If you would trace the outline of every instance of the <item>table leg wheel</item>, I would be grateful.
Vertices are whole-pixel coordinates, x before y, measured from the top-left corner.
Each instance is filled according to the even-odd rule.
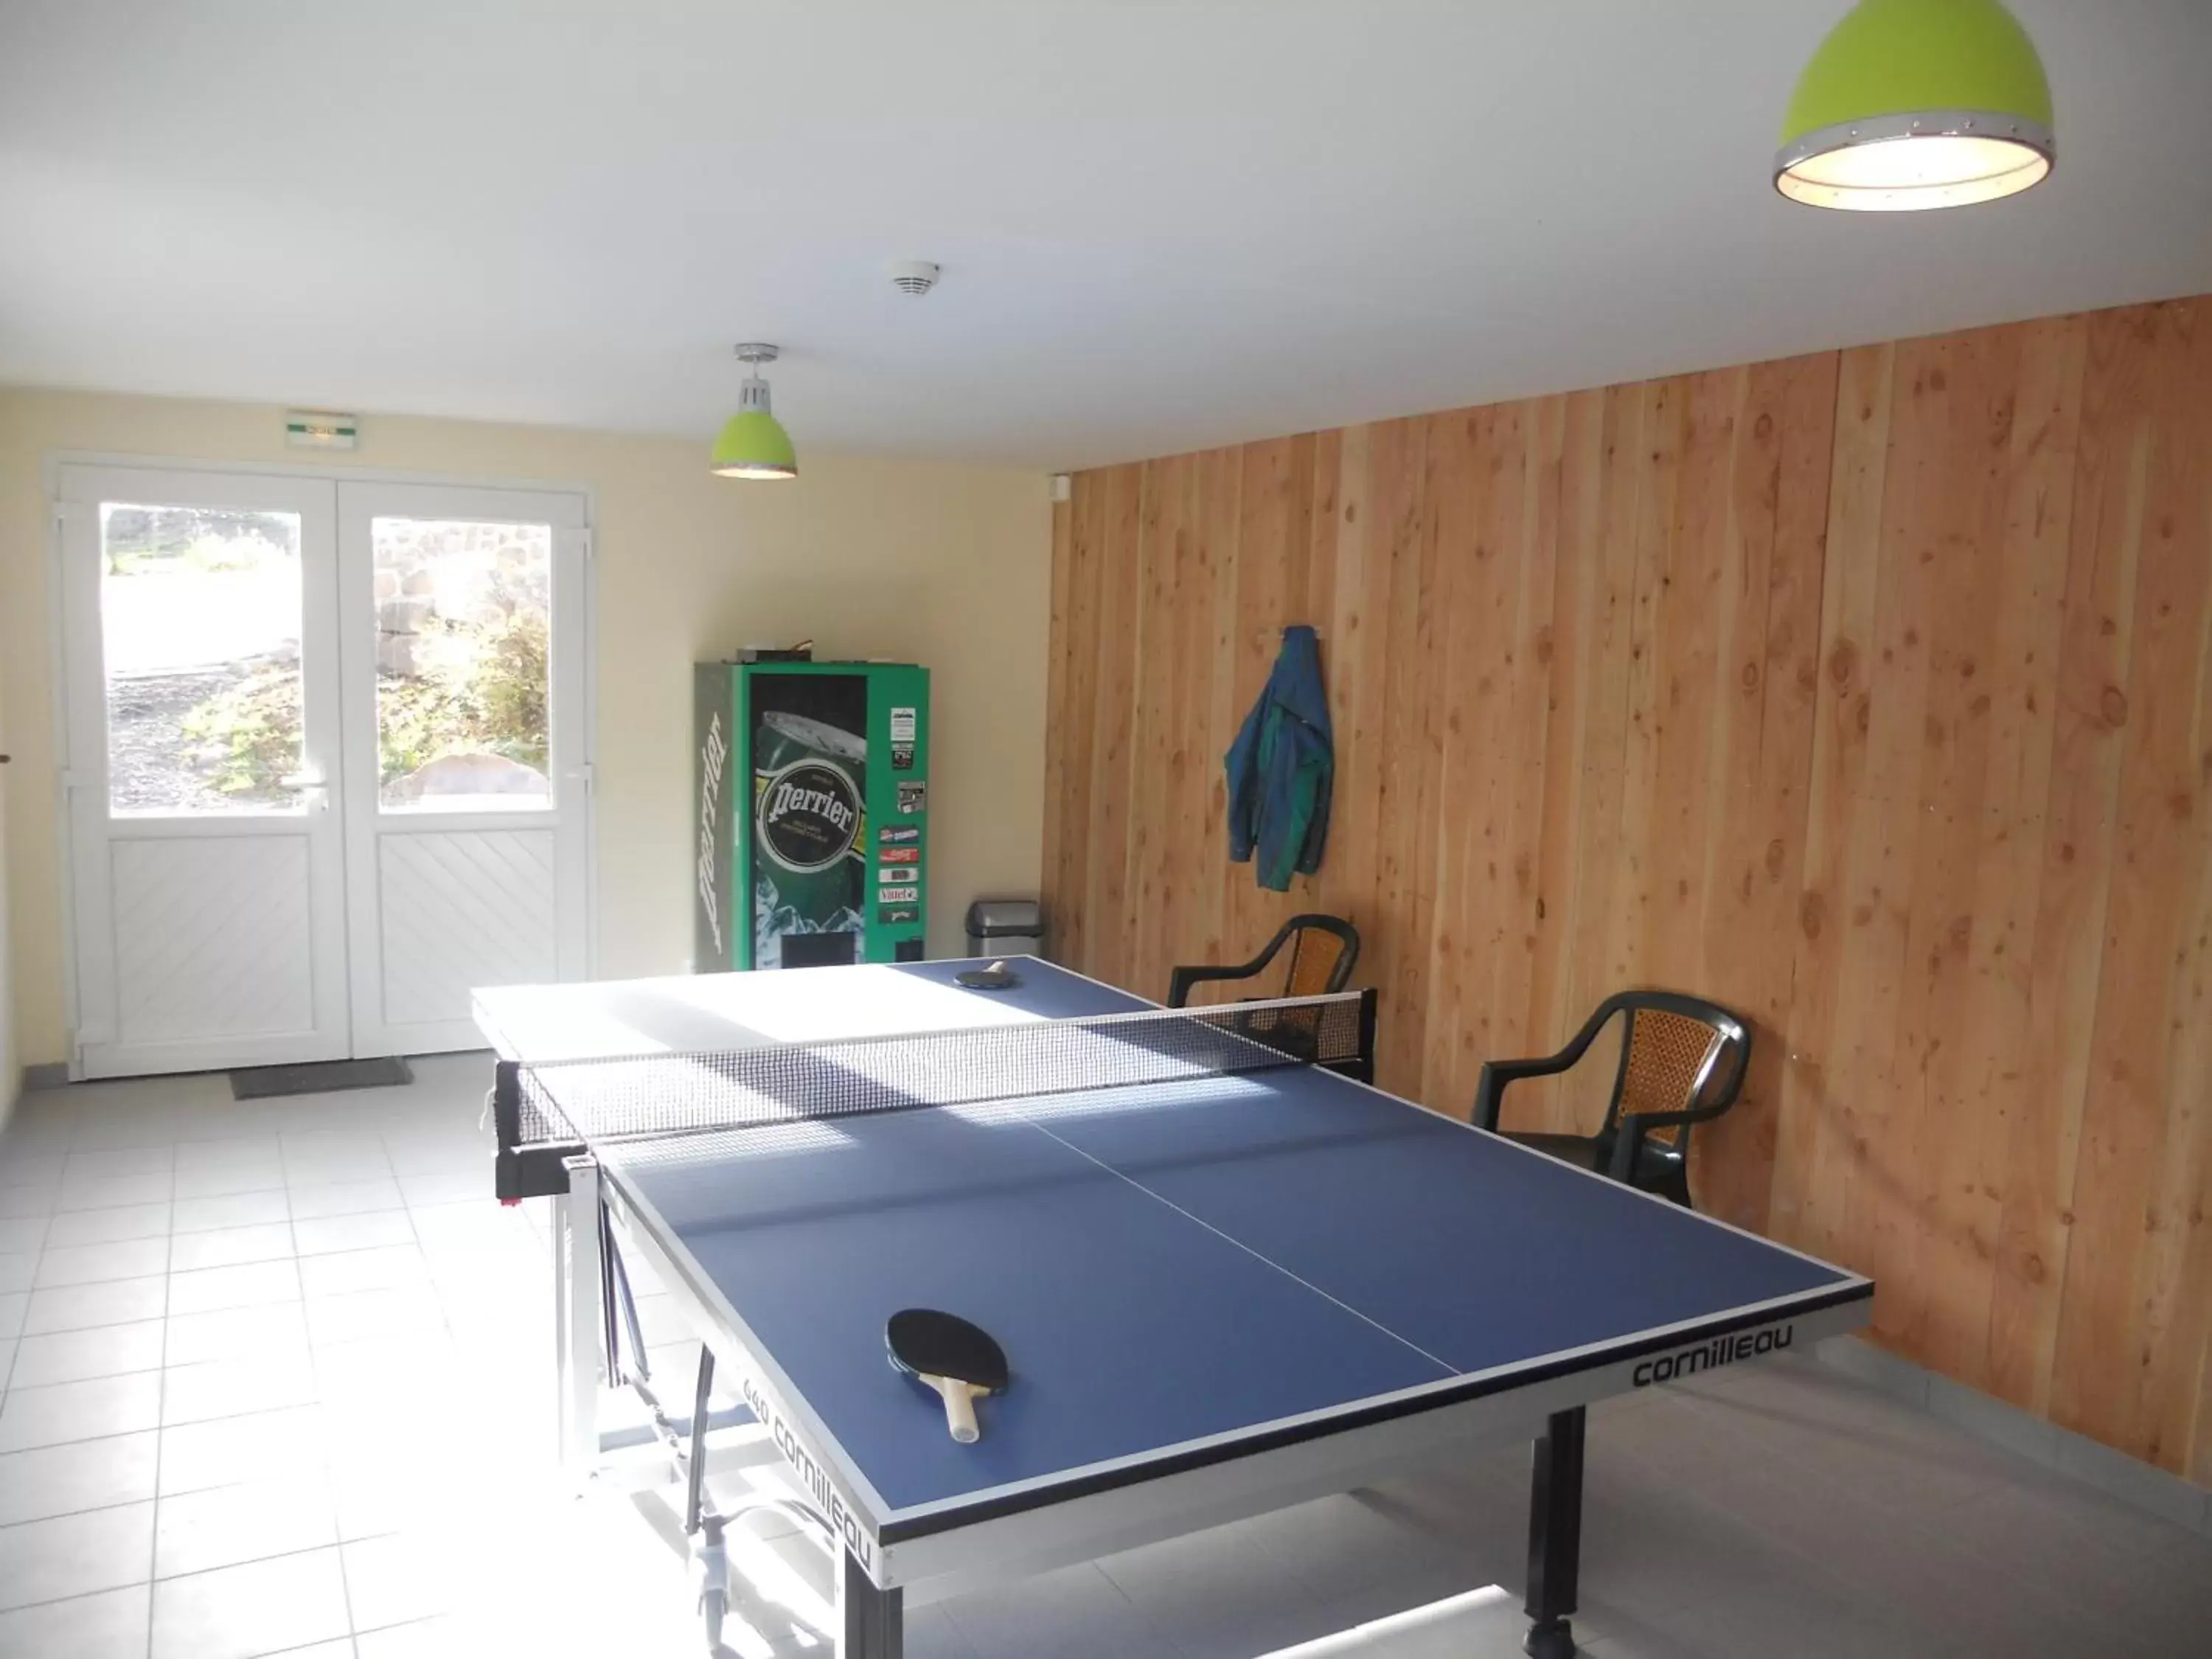
[[[1533,1659],[1573,1659],[1577,1651],[1569,1620],[1563,1618],[1533,1624],[1524,1642],[1524,1651]]]
[[[723,1653],[722,1637],[724,1623],[727,1609],[727,1591],[720,1588],[702,1590],[699,1604],[704,1624],[708,1652],[711,1659],[719,1659]]]
[[[698,1585],[697,1605],[704,1623],[709,1659],[719,1659],[725,1650],[722,1645],[723,1627],[728,1609],[727,1560],[720,1518],[710,1519],[705,1528],[705,1534],[696,1550],[696,1563]]]

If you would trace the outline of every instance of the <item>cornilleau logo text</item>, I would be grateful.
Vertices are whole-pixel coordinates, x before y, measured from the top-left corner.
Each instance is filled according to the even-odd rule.
[[[1721,1365],[1765,1355],[1790,1347],[1794,1337],[1794,1326],[1786,1325],[1719,1339],[1638,1364],[1632,1375],[1632,1386],[1640,1388],[1668,1382]]]
[[[823,1465],[791,1430],[785,1419],[749,1374],[742,1374],[740,1392],[748,1407],[769,1430],[773,1442],[848,1552],[872,1575],[875,1564],[875,1541],[832,1484]]]

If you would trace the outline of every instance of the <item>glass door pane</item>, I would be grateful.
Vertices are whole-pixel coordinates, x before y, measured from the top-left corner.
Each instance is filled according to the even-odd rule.
[[[547,747],[552,532],[550,526],[375,516],[370,525],[374,590],[379,802],[385,812],[537,811],[554,805]]]
[[[298,811],[303,750],[301,520],[296,513],[104,502],[99,507],[100,548],[100,612],[105,672],[109,812],[118,817]]]

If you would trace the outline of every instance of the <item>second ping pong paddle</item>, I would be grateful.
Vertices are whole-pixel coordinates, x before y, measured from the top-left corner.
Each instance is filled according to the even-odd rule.
[[[886,1345],[892,1365],[942,1398],[951,1437],[965,1445],[980,1437],[973,1405],[974,1399],[1003,1390],[1008,1381],[1008,1366],[1003,1350],[989,1334],[963,1318],[935,1310],[906,1309],[892,1314],[886,1324]]]

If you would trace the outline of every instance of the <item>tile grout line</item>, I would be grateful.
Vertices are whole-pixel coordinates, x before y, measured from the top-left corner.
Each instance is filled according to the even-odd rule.
[[[3,1610],[9,1614],[36,1607],[52,1607],[68,1602],[88,1600],[144,1585],[150,1590],[154,1586],[167,1583],[178,1583],[271,1561],[291,1559],[325,1551],[342,1551],[345,1541],[368,1542],[405,1535],[397,1530],[368,1534],[357,1540],[314,1544],[278,1550],[241,1560],[196,1568],[189,1571],[156,1577],[151,1570],[152,1560],[149,1556],[149,1572],[145,1579],[15,1604]],[[107,1509],[131,1507],[138,1503],[155,1502],[143,1499],[124,1504],[101,1506],[73,1513],[97,1513]],[[387,1625],[373,1627],[376,1631],[393,1627]],[[228,1491],[232,1487],[204,1489]],[[234,1485],[250,1485],[261,1483],[244,1482]],[[314,1646],[315,1643],[295,1645]],[[197,1494],[178,1494],[181,1497]]]
[[[161,1342],[163,1364],[157,1397],[154,1504],[149,1547],[147,1602],[147,1659],[152,1659],[156,1627],[155,1609],[161,1516],[161,1474],[167,1433],[167,1352],[169,1338],[169,1293],[173,1275],[165,1275]],[[168,1234],[169,1249],[167,1260],[174,1263],[174,1230]],[[173,1173],[170,1202],[172,1222],[174,1216],[174,1181]]]
[[[25,1334],[22,1326],[19,1323],[9,1355],[5,1376],[0,1378],[0,1410],[3,1410],[7,1400],[14,1386],[13,1379],[15,1369],[20,1358],[21,1344]],[[39,1267],[43,1261],[52,1229],[53,1216],[50,1213],[43,1218],[45,1224],[41,1230],[40,1248],[33,1253],[32,1288],[35,1287]],[[24,1323],[27,1323],[31,1289],[25,1291]]]
[[[162,1494],[162,1475],[167,1444],[166,1415],[169,1303],[172,1276],[164,1276],[162,1351],[164,1364],[157,1392],[155,1488],[149,1531],[147,1594],[147,1659],[153,1659],[156,1629],[157,1582],[155,1575],[158,1568]],[[174,1218],[174,1182],[173,1174],[171,1187],[171,1218]],[[174,1232],[168,1234],[173,1261]]]

